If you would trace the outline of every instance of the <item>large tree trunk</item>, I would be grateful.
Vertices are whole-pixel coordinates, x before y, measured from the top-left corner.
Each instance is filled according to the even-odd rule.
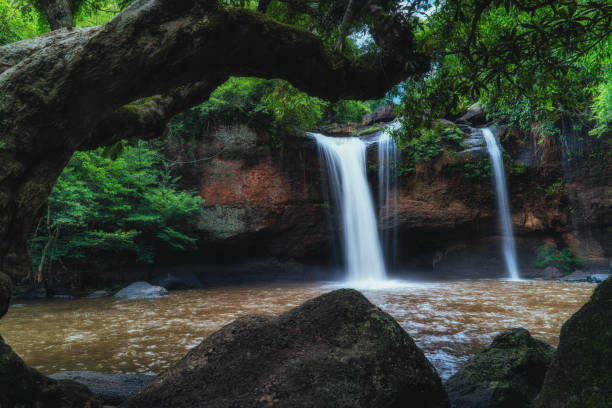
[[[70,28],[74,27],[74,22],[73,15],[67,0],[40,0],[41,4],[44,8],[51,30],[56,30],[62,28]]]
[[[32,264],[25,243],[31,224],[45,202],[54,183],[75,150],[92,148],[130,137],[151,138],[159,135],[171,116],[206,99],[211,92],[231,75],[283,78],[310,94],[333,100],[340,98],[364,99],[380,97],[395,83],[428,68],[428,59],[413,52],[410,44],[403,44],[402,53],[395,53],[387,47],[380,54],[371,54],[355,59],[328,52],[318,37],[303,30],[278,23],[252,11],[226,8],[215,1],[177,0],[139,0],[105,26],[83,29],[59,30],[36,39],[0,47],[0,173],[0,317],[6,312],[11,281],[17,282],[28,274]],[[394,43],[395,31],[383,44]],[[144,102],[131,102],[152,95]]]

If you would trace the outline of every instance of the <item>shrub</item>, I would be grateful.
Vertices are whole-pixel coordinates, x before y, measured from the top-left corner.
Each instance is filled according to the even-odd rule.
[[[531,266],[537,268],[545,268],[551,266],[556,268],[566,273],[570,273],[579,267],[584,263],[583,259],[578,255],[576,255],[568,248],[558,251],[553,245],[543,245],[537,249],[536,259],[533,262]]]

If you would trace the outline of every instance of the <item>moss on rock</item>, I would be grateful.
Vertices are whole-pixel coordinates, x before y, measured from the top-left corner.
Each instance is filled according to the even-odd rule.
[[[534,339],[527,330],[520,328],[514,328],[503,332],[496,337],[491,344],[481,353],[470,359],[460,371],[447,381],[447,390],[453,407],[460,408],[527,408],[538,392],[543,381],[545,373],[554,353],[554,348],[539,340]]]
[[[125,404],[125,408],[148,407],[171,407],[175,408],[199,406],[216,407],[423,407],[449,407],[448,400],[437,372],[411,338],[392,317],[372,304],[356,290],[341,289],[318,297],[277,317],[267,316],[247,316],[237,320],[211,335],[179,361],[162,373],[139,394]]]

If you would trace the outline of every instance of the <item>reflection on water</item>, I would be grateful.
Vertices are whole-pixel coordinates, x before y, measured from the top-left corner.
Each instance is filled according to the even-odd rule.
[[[175,292],[165,298],[150,300],[116,300],[112,298],[24,302],[24,307],[13,307],[0,322],[0,332],[7,342],[30,364],[45,373],[67,370],[92,370],[106,372],[127,372],[158,373],[220,327],[245,314],[278,314],[322,293],[335,289],[336,285],[304,284],[270,284],[264,285],[239,286]],[[526,281],[522,282],[496,281],[460,281],[454,282],[407,284],[362,291],[371,301],[391,314],[417,342],[444,378],[454,373],[459,365],[471,355],[482,350],[500,330],[520,326],[527,328],[535,336],[553,345],[557,344],[561,325],[588,300],[595,286],[590,284]]]

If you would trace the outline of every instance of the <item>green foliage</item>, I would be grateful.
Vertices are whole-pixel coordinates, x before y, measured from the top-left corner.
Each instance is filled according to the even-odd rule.
[[[592,108],[596,125],[590,133],[598,137],[612,132],[612,61],[605,68],[605,80],[594,88],[594,102]]]
[[[566,273],[572,272],[583,264],[584,262],[580,256],[576,255],[568,248],[558,251],[553,245],[544,245],[537,249],[536,259],[533,262],[531,266],[535,268],[545,268],[551,266],[556,268]]]
[[[463,169],[464,173],[463,174],[465,178],[472,179],[477,179],[490,178],[492,174],[491,162],[489,158],[485,158],[480,160],[475,163],[465,163]]]
[[[337,103],[329,105],[324,115],[324,122],[329,123],[336,123],[361,122],[363,116],[371,112],[373,104],[371,102],[367,102],[347,100],[342,100]]]
[[[55,263],[70,264],[85,260],[89,263],[103,263],[110,254],[129,254],[143,262],[153,262],[157,250],[187,250],[195,247],[196,241],[194,222],[201,214],[203,200],[193,192],[179,190],[176,184],[179,178],[173,178],[171,167],[154,148],[143,141],[131,146],[127,144],[117,158],[109,157],[100,149],[88,152],[76,152],[60,176],[49,197],[47,214],[42,217],[30,240],[30,248],[35,265]]]
[[[78,27],[84,27],[101,25],[107,22],[130,4],[133,0],[81,0],[72,2],[75,24]]]
[[[0,46],[13,42],[34,37],[48,31],[49,29],[46,18],[39,13],[36,9],[30,6],[27,2],[19,0],[0,0]]]
[[[559,178],[559,179],[550,185],[545,188],[544,191],[546,197],[550,197],[554,196],[558,194],[562,191],[564,183],[563,179]]]
[[[470,104],[479,101],[484,107],[489,119],[507,123],[512,128],[542,136],[552,134],[564,137],[558,129],[560,120],[569,120],[586,130],[594,116],[598,124],[596,135],[609,128],[611,115],[607,88],[610,81],[608,74],[611,60],[610,7],[605,1],[595,0],[555,2],[547,1],[527,3],[516,1],[491,1],[460,0],[451,2],[439,2],[422,22],[415,36],[421,51],[433,57],[432,70],[425,76],[407,81],[397,88],[397,95],[402,98],[401,112],[407,117],[405,137],[410,138],[422,128],[431,127],[435,118],[454,118]]]

